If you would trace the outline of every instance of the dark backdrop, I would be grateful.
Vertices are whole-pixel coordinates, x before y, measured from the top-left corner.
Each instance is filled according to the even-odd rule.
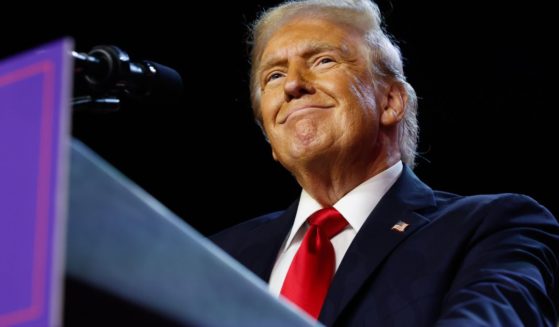
[[[73,120],[73,135],[84,142],[202,233],[209,234],[248,218],[285,207],[298,196],[299,189],[288,173],[272,160],[269,148],[252,120],[248,97],[246,25],[255,18],[257,12],[275,1],[247,2],[243,4],[193,3],[170,4],[161,1],[146,5],[118,5],[100,2],[80,2],[54,17],[46,14],[54,9],[49,7],[6,10],[6,19],[2,23],[2,44],[0,55],[4,57],[64,35],[74,37],[77,51],[86,52],[98,44],[114,44],[128,52],[133,60],[148,59],[173,67],[183,76],[185,87],[183,99],[156,99],[126,103],[120,112],[112,114],[76,114]],[[557,150],[555,132],[556,91],[555,70],[556,52],[551,50],[556,39],[549,7],[535,1],[519,7],[511,2],[492,2],[491,6],[470,1],[453,2],[381,1],[380,5],[388,24],[388,30],[398,39],[405,57],[407,76],[419,95],[421,138],[417,174],[432,187],[462,194],[508,192],[524,193],[533,197],[557,214],[559,210],[554,189],[559,179],[553,154]]]

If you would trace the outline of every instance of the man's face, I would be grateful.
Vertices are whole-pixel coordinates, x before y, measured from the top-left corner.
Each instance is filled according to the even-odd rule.
[[[291,171],[306,163],[327,160],[361,160],[362,153],[372,153],[377,139],[379,119],[369,58],[369,51],[360,34],[353,30],[325,20],[315,18],[291,21],[279,29],[272,35],[263,51],[257,71],[257,76],[261,90],[260,106],[263,126],[271,144],[274,157]]]

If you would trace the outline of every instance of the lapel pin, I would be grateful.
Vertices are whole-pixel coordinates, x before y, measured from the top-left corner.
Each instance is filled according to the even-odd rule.
[[[391,230],[394,231],[401,233],[405,232],[405,231],[409,226],[409,224],[405,222],[400,220],[393,226],[392,226]]]

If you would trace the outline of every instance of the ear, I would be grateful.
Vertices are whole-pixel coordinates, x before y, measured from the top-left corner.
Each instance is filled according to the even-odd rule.
[[[405,114],[405,109],[407,101],[407,94],[405,91],[404,86],[399,83],[394,82],[388,87],[385,100],[383,103],[382,111],[380,120],[382,125],[389,126],[395,125],[402,120]]]
[[[272,147],[272,155],[274,160],[277,161],[278,161],[277,155],[276,154],[274,150],[273,149]]]

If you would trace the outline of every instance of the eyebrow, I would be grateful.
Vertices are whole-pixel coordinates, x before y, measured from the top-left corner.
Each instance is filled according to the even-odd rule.
[[[328,52],[333,51],[340,52],[344,57],[348,55],[349,51],[348,47],[344,45],[340,47],[330,45],[324,43],[317,42],[306,45],[299,55],[305,58],[308,58],[319,53]],[[280,65],[285,65],[287,62],[287,58],[283,57],[284,56],[275,55],[265,61],[259,65],[258,74],[272,67]]]

